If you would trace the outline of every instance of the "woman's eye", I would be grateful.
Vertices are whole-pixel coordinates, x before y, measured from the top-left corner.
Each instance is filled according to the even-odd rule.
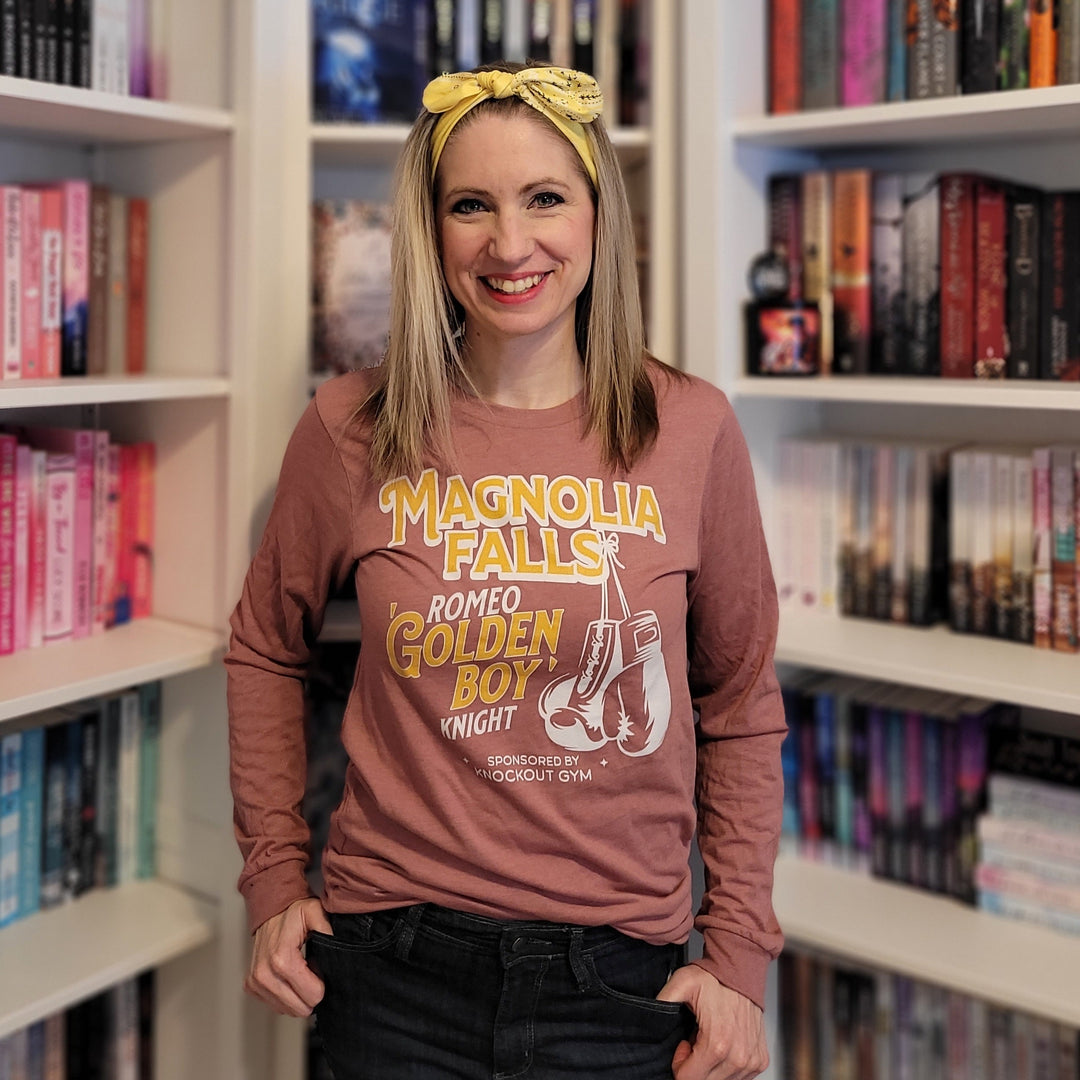
[[[548,191],[539,193],[535,197],[534,202],[540,208],[551,208],[560,204],[564,201],[561,196],[553,192]]]
[[[485,208],[480,200],[473,198],[465,198],[457,201],[452,208],[452,212],[456,214],[470,214],[482,211]]]

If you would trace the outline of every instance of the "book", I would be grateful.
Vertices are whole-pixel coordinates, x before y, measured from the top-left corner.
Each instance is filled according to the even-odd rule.
[[[27,445],[17,444],[15,448],[15,470],[13,512],[12,642],[14,652],[29,647],[29,603],[31,538],[30,533],[30,515],[33,493],[32,450]]]
[[[16,0],[3,0],[0,4],[0,75],[15,76],[19,74],[18,56],[19,52],[19,33],[18,10]]]
[[[34,65],[35,45],[34,34],[34,0],[17,0],[17,28],[18,40],[17,73],[19,77],[30,79],[35,78]]]
[[[914,445],[912,449],[911,495],[908,544],[910,564],[908,620],[912,625],[925,626],[947,618],[950,573],[949,558],[949,445],[926,443]]]
[[[147,324],[148,300],[147,289],[148,277],[150,213],[148,199],[130,196],[127,201],[127,231],[125,244],[127,260],[126,289],[127,311],[124,335],[125,349],[125,373],[130,374],[143,374],[147,369]]]
[[[832,292],[833,296],[834,328],[833,346],[834,350],[833,369],[836,374],[864,374],[870,371],[872,300],[870,275],[871,253],[872,173],[865,169],[837,170],[833,176]]]
[[[1006,320],[1006,299],[1007,257],[1006,250],[1007,206],[1004,184],[980,177],[975,183],[975,325],[974,374],[980,378],[1001,378],[1005,377],[1008,348]]]
[[[1034,645],[1040,648],[1051,648],[1053,590],[1052,569],[1054,540],[1052,526],[1051,450],[1047,447],[1037,447],[1032,452],[1033,546],[1033,579]]]
[[[907,87],[910,100],[955,95],[959,89],[959,0],[910,0],[907,30],[907,50],[908,58]]]
[[[1006,375],[1011,378],[1036,378],[1040,370],[1039,309],[1040,281],[1040,193],[1033,189],[1012,185],[1007,190],[1007,265],[1006,272],[1008,356]]]
[[[128,258],[127,251],[128,229],[128,200],[126,196],[114,192],[110,198],[109,219],[109,234],[107,242],[107,269],[108,281],[106,323],[106,374],[126,374],[127,362],[128,281]]]
[[[59,76],[58,80],[62,85],[78,86],[77,53],[77,27],[78,21],[77,0],[60,0],[59,7],[58,50]]]
[[[91,58],[91,87],[102,92],[127,95],[130,83],[129,0],[89,0],[92,4],[90,54]]]
[[[91,189],[90,200],[90,227],[86,364],[87,374],[100,375],[106,372],[108,298],[108,242],[110,230],[109,216],[111,201],[110,191],[102,185],[94,184]]]
[[[82,733],[81,743],[79,825],[76,855],[78,870],[75,895],[80,895],[94,886],[97,857],[97,840],[98,832],[96,823],[97,795],[97,782],[101,744],[101,732],[98,707],[96,704],[82,710],[80,722]]]
[[[149,97],[150,78],[149,0],[129,0],[128,37],[129,59],[129,78],[126,92],[133,96]]]
[[[144,441],[134,444],[132,448],[134,457],[133,526],[131,564],[132,568],[131,589],[132,618],[143,618],[152,614],[153,563],[154,541],[154,504],[155,448],[153,443]]]
[[[441,74],[458,71],[456,43],[456,0],[431,0],[428,28],[429,32],[428,48],[430,57],[429,76],[434,78]],[[541,4],[534,0],[532,7],[541,20],[546,13],[550,18],[550,0],[542,0]]]
[[[816,303],[820,314],[821,336],[819,344],[820,372],[825,375],[831,371],[833,358],[833,325],[831,279],[831,178],[828,172],[821,170],[812,170],[801,175],[801,190],[800,194],[802,237],[802,294],[807,303]]]
[[[1016,89],[1028,87],[1030,79],[1029,0],[1000,0],[1000,41],[998,65],[998,89]]]
[[[572,67],[596,75],[597,71],[597,0],[572,0],[572,28],[571,33]]]
[[[894,460],[894,498],[892,527],[889,614],[891,621],[903,624],[909,622],[912,579],[912,551],[915,528],[913,511],[914,491],[914,465],[913,452],[911,446],[902,445],[895,447]]]
[[[89,271],[90,183],[80,180],[67,180],[60,184],[63,200],[63,293],[61,351],[61,374],[79,376],[87,374],[87,355]]]
[[[873,490],[871,615],[878,620],[891,620],[892,608],[893,553],[892,547],[896,497],[894,480],[897,447],[886,442],[873,445]]]
[[[893,172],[876,172],[873,177],[872,268],[872,328],[870,370],[875,373],[896,375],[904,372],[905,346],[902,233],[903,213],[903,183],[901,174]]]
[[[402,0],[392,5],[346,7],[332,0],[312,0],[313,59],[312,66],[313,118],[318,122],[412,122],[419,111],[423,89],[428,79],[426,38],[427,0]],[[461,54],[459,58],[470,67],[479,62],[479,47],[476,62],[467,64],[470,57]]]
[[[1019,454],[1014,459],[1014,499],[1012,515],[1013,548],[1012,571],[1012,614],[1007,636],[1012,640],[1032,645],[1034,638],[1034,507],[1033,462],[1030,454]]]
[[[92,520],[91,633],[99,633],[107,629],[109,598],[107,575],[109,552],[108,544],[109,536],[109,432],[97,429],[94,433],[93,446],[94,450]]]
[[[1080,740],[1052,732],[1014,725],[999,724],[993,731],[989,746],[989,764],[994,774],[1005,774],[1065,787],[1080,793]]]
[[[136,844],[136,878],[151,878],[155,876],[157,864],[157,805],[161,723],[161,682],[153,681],[138,687],[140,722],[138,774],[138,828]]]
[[[780,174],[769,177],[767,196],[768,249],[786,264],[788,277],[788,298],[792,300],[802,299],[804,294],[803,275],[802,180],[798,174]]]
[[[77,713],[73,718],[64,724],[65,742],[64,753],[64,797],[62,831],[62,851],[61,896],[63,900],[72,900],[83,892],[81,851],[82,847],[82,822],[84,781],[83,762],[84,724],[82,715]]]
[[[954,450],[949,459],[950,479],[949,548],[950,557],[949,583],[949,622],[952,630],[962,633],[971,632],[973,624],[973,543],[972,536],[973,502],[972,452],[967,450]]]
[[[980,447],[971,452],[970,542],[972,554],[972,633],[989,636],[992,630],[995,569],[993,556],[994,456],[990,448]]]
[[[390,206],[358,200],[318,200],[313,204],[312,371],[318,375],[328,375],[377,364],[385,351],[389,320]]]
[[[976,180],[971,174],[951,173],[940,178],[940,370],[943,377],[973,377],[975,372],[976,341],[976,299],[978,292],[976,249]]]
[[[41,865],[44,797],[43,793],[45,760],[44,729],[39,726],[22,731],[22,772],[20,793],[19,844],[19,917],[25,917],[39,910],[41,889]]]
[[[1000,13],[1000,0],[969,0],[960,7],[963,22],[961,50],[961,93],[966,94],[992,92],[998,88],[998,65],[1001,46],[999,33]]]
[[[15,585],[16,537],[15,533],[17,440],[14,435],[0,433],[0,656],[11,654],[15,647]]]
[[[149,78],[148,93],[151,98],[158,100],[167,100],[169,96],[169,37],[171,0],[149,0],[148,20],[149,24]]]
[[[64,838],[64,821],[67,742],[67,722],[56,722],[45,728],[44,780],[43,795],[43,825],[41,867],[40,907],[45,909],[59,904],[63,898]]]
[[[45,602],[46,590],[46,558],[48,538],[47,520],[48,514],[46,472],[46,452],[31,450],[30,459],[30,497],[28,533],[27,646],[33,648],[42,645],[44,638]]]
[[[502,0],[480,0],[481,20],[481,33],[480,56],[482,64],[489,64],[504,58],[504,24]]]
[[[844,0],[841,21],[843,38],[841,52],[841,102],[845,107],[880,103],[886,100],[888,51],[887,39],[888,23],[887,0]]]
[[[648,58],[649,26],[648,22],[650,9],[647,0],[621,0],[619,30],[618,83],[619,121],[624,126],[647,125],[649,113],[649,79]]]
[[[139,774],[141,727],[139,695],[137,690],[128,690],[120,695],[119,755],[117,790],[117,878],[120,883],[135,880],[138,874],[139,812]]]
[[[993,588],[991,623],[991,635],[1009,640],[1014,617],[1013,585],[1014,543],[1014,517],[1016,501],[1016,459],[1021,455],[1017,452],[1002,448],[993,454],[992,530]]]
[[[97,781],[96,844],[97,859],[94,875],[96,884],[110,886],[117,884],[119,876],[118,816],[119,800],[120,734],[120,716],[121,700],[119,695],[114,694],[102,700],[100,712],[100,736],[101,748]]]
[[[34,0],[35,38],[36,42],[35,59],[35,78],[41,81],[59,83],[59,25],[61,0]]]
[[[22,193],[18,185],[0,185],[0,209],[3,231],[2,271],[3,279],[0,294],[0,309],[2,320],[3,374],[5,380],[22,378],[22,341],[21,322],[23,301],[22,288]]]
[[[13,921],[19,916],[19,879],[21,791],[22,773],[22,736],[20,731],[0,736],[0,928]]]
[[[1047,87],[1055,85],[1057,70],[1057,0],[1029,0],[1030,87]]]
[[[1046,192],[1043,196],[1040,236],[1041,327],[1039,377],[1046,379],[1074,380],[1080,378],[1080,313],[1077,309],[1077,293],[1080,271],[1076,247],[1070,240],[1080,226],[1080,192]]]
[[[801,32],[801,109],[835,108],[840,102],[839,46],[841,41],[841,0],[802,0]]]
[[[21,374],[23,378],[39,378],[42,373],[41,347],[42,343],[42,192],[36,188],[28,187],[22,190],[21,255],[21,284],[22,288],[20,321],[21,337]]]
[[[1055,446],[1050,453],[1052,538],[1051,563],[1052,598],[1051,611],[1051,646],[1055,651],[1074,652],[1080,650],[1077,617],[1077,580],[1075,466],[1075,452],[1071,447]]]
[[[63,223],[64,204],[62,192],[59,187],[41,187],[41,309],[40,374],[44,379],[61,376],[62,364],[63,289],[64,285]]]
[[[802,107],[801,94],[802,76],[801,67],[802,45],[801,12],[802,0],[769,0],[767,11],[768,29],[768,112],[775,114],[798,112]]]
[[[887,101],[903,101],[907,99],[907,32],[908,0],[888,0],[888,32],[887,37],[888,53],[887,76]]]
[[[905,173],[903,237],[904,289],[906,301],[906,327],[908,344],[906,372],[915,375],[940,375],[940,332],[941,288],[940,235],[941,229],[940,184],[937,175],[923,173]]]

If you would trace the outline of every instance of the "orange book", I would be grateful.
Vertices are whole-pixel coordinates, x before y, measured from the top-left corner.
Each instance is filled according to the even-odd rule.
[[[769,111],[776,114],[797,112],[802,108],[801,93],[802,82],[801,59],[801,0],[771,0],[768,12],[768,88]]]
[[[126,374],[143,374],[146,369],[146,336],[149,216],[146,198],[130,198],[128,206],[127,252],[128,256],[128,297],[126,343]]]
[[[833,372],[839,374],[864,374],[869,373],[872,313],[871,269],[872,173],[868,169],[838,170],[833,177],[832,280],[834,330],[833,353]]]
[[[154,506],[155,444],[151,442],[135,443],[135,502],[133,518],[134,533],[132,539],[132,618],[140,618],[152,615],[153,556],[154,546]]]
[[[1030,87],[1047,87],[1056,85],[1057,51],[1057,32],[1055,28],[1055,7],[1058,0],[1029,0],[1030,26],[1029,30],[1030,56]]]

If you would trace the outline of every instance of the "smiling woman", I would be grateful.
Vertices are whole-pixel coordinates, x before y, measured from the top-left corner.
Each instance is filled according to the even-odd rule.
[[[766,971],[782,942],[771,904],[771,878],[781,820],[783,711],[772,662],[777,607],[745,444],[729,404],[718,390],[661,365],[645,350],[628,205],[593,79],[571,70],[506,66],[434,79],[403,152],[395,185],[390,344],[382,368],[347,374],[322,385],[290,440],[271,516],[234,615],[228,662],[232,776],[244,893],[255,938],[247,989],[283,1013],[315,1014],[335,1078],[602,1080],[749,1080],[767,1065],[761,1009]],[[324,896],[309,897],[303,874],[307,833],[297,810],[304,785],[302,680],[330,593],[353,577],[366,638],[340,732],[351,763],[323,858]],[[705,954],[688,966],[684,947],[694,919],[688,858],[696,827],[707,887],[697,919]]]

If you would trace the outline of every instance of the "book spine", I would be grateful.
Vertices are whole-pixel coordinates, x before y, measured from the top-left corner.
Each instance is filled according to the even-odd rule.
[[[16,445],[15,460],[13,613],[13,651],[21,651],[29,646],[29,629],[28,625],[29,603],[30,513],[32,495],[32,451],[28,445]]]
[[[837,848],[836,791],[836,694],[830,691],[821,691],[814,696],[814,725],[815,731],[817,818],[820,832],[820,858],[831,863],[836,862]]]
[[[0,928],[19,917],[19,844],[22,766],[22,733],[12,733],[0,738]]]
[[[881,172],[873,176],[872,275],[872,342],[870,364],[872,373],[897,375],[904,371],[903,256],[902,249],[903,197],[901,174]]]
[[[639,64],[639,58],[646,35],[644,28],[646,6],[637,0],[621,0],[619,43],[619,122],[625,126],[635,126],[643,123],[648,104],[649,87]]]
[[[156,873],[157,804],[161,721],[161,683],[155,681],[141,685],[139,689],[141,728],[139,743],[140,756],[138,770],[139,783],[138,804],[138,831],[136,861],[136,876],[140,878],[153,878]]]
[[[23,732],[23,767],[21,787],[19,857],[19,912],[22,918],[40,909],[41,873],[41,853],[43,818],[44,746],[44,729],[32,728]]]
[[[978,833],[980,844],[997,847],[998,849],[1020,853],[1028,853],[1038,859],[1049,861],[1059,860],[1080,865],[1080,836],[1022,821],[1011,821],[999,818],[991,814],[985,814],[980,817],[978,824]]]
[[[127,225],[128,200],[126,196],[114,193],[111,197],[109,217],[108,264],[108,309],[106,321],[106,373],[117,375],[126,373],[126,344],[128,303],[127,296]]]
[[[854,468],[854,525],[855,545],[853,587],[854,606],[853,615],[869,617],[873,614],[873,563],[874,481],[875,455],[873,446],[860,444],[855,447]]]
[[[987,773],[987,741],[986,720],[984,716],[967,714],[959,718],[959,767],[957,783],[958,803],[957,854],[961,893],[960,898],[969,903],[974,901],[974,871],[977,861],[977,820],[985,805]]]
[[[155,448],[153,443],[143,442],[135,445],[135,490],[134,533],[132,547],[132,618],[148,617],[152,612],[152,576],[154,537],[154,494]]]
[[[1052,600],[1053,595],[1052,554],[1053,545],[1052,522],[1051,467],[1051,452],[1049,448],[1035,448],[1032,453],[1033,523],[1033,545],[1034,643],[1037,648],[1051,648]]]
[[[834,328],[834,371],[839,374],[866,374],[870,369],[872,298],[870,277],[871,256],[872,174],[868,169],[839,170],[833,176],[833,226],[832,249]]]
[[[597,0],[595,32],[595,75],[603,95],[605,110],[614,122],[620,115],[619,44],[621,0]],[[524,5],[524,0],[512,0],[506,12],[507,57],[525,59],[525,40],[524,13],[520,10]]]
[[[148,11],[148,0],[129,0],[128,24],[129,72],[127,91],[131,96],[149,97],[150,69]]]
[[[45,732],[44,799],[44,828],[42,844],[42,870],[40,900],[41,908],[46,909],[59,904],[63,897],[63,844],[66,744],[66,723],[59,723],[47,728]]]
[[[994,637],[1009,639],[1013,616],[1012,574],[1013,564],[1013,516],[1015,501],[1015,478],[1014,455],[1007,452],[994,454],[992,505],[993,583],[991,619],[991,631]]]
[[[930,33],[931,77],[931,97],[955,96],[960,90],[960,0],[934,0]]]
[[[818,443],[816,455],[817,469],[815,488],[818,493],[815,510],[817,521],[815,531],[818,541],[818,606],[820,610],[832,613],[837,612],[838,596],[838,536],[837,527],[840,515],[840,507],[842,472],[842,452],[840,444],[834,441]]]
[[[817,170],[803,174],[801,182],[802,230],[802,289],[805,301],[818,304],[821,321],[821,339],[819,345],[820,368],[822,375],[831,372],[833,359],[831,267],[831,177],[826,171]]]
[[[973,624],[972,540],[971,536],[972,518],[972,454],[968,451],[954,451],[950,456],[950,495],[951,511],[949,517],[950,585],[949,620],[952,630],[962,633],[971,632]]]
[[[76,480],[75,502],[74,637],[79,638],[89,636],[92,631],[93,614],[92,606],[94,532],[93,526],[94,448],[94,432],[90,430],[79,430],[74,433]]]
[[[429,15],[429,48],[431,60],[429,71],[432,78],[457,70],[455,10],[456,6],[454,0],[432,0]],[[544,0],[539,4],[533,0],[533,9],[544,7],[550,19],[550,0]],[[530,53],[538,59],[545,58],[536,53]]]
[[[966,174],[947,174],[941,178],[940,301],[940,353],[941,375],[945,377],[973,377],[975,373],[975,320],[977,287],[976,268],[976,229],[977,211],[975,178]]]
[[[78,19],[77,8],[77,0],[59,0],[58,51],[59,83],[69,86],[77,86],[77,70],[76,35]]]
[[[137,476],[136,465],[136,452],[134,446],[126,445],[120,447],[119,498],[119,539],[113,615],[114,624],[120,625],[129,622],[133,616],[133,599],[134,577],[133,554],[134,550]]]
[[[922,724],[922,749],[923,799],[921,809],[921,825],[924,849],[923,883],[925,888],[938,893],[944,892],[944,837],[942,799],[945,780],[942,769],[942,722],[934,716],[924,714]]]
[[[1051,459],[1052,583],[1051,647],[1056,651],[1075,652],[1080,648],[1077,631],[1076,530],[1074,451],[1068,448],[1056,447],[1051,450]]]
[[[801,707],[800,699],[801,691],[789,685],[782,685],[782,696],[788,732],[781,745],[781,760],[783,779],[783,797],[781,846],[784,851],[796,852],[801,829],[799,806],[799,741],[798,726]]]
[[[2,331],[3,343],[3,364],[4,380],[22,378],[22,243],[21,238],[22,216],[22,190],[16,185],[3,185],[0,189],[3,218],[3,294],[2,301],[3,323]]]
[[[106,373],[108,298],[108,253],[110,194],[108,189],[100,185],[93,185],[90,196],[90,226],[88,304],[86,355],[87,374],[100,375]]]
[[[19,32],[17,0],[0,0],[0,75],[11,76],[19,76]]]
[[[147,369],[147,295],[149,206],[146,198],[129,198],[128,202],[127,271],[126,373],[131,374],[143,374]]]
[[[838,53],[840,38],[840,0],[802,0],[801,27],[801,66],[802,72],[801,109],[835,108],[838,104],[840,83]]]
[[[49,453],[46,459],[47,539],[46,548],[46,598],[43,637],[46,642],[56,642],[72,637],[74,632],[74,543],[76,500],[76,472],[74,455]]]
[[[81,740],[79,826],[76,854],[78,869],[76,895],[84,893],[94,887],[97,839],[96,817],[98,764],[101,737],[98,708],[85,712],[81,719],[82,736]]]
[[[35,78],[34,65],[35,46],[34,27],[34,0],[18,0],[17,8],[18,12],[18,75],[23,78],[31,79]]]
[[[1011,378],[1036,378],[1039,371],[1039,341],[1040,199],[1037,191],[1014,187],[1008,191],[1007,225],[1007,252],[1008,342],[1007,376]]]
[[[924,717],[919,711],[909,709],[904,712],[904,761],[903,770],[905,821],[904,829],[906,856],[905,881],[922,889],[928,887],[926,839],[923,831],[924,807],[927,797],[925,778],[923,773],[924,755]]]
[[[801,93],[802,78],[801,63],[802,34],[801,29],[801,0],[769,0],[768,13],[769,38],[768,91],[769,112],[776,114],[797,112],[802,108]]]
[[[976,246],[975,360],[974,373],[978,378],[1001,378],[1005,376],[1008,347],[1006,325],[1006,293],[1007,261],[1006,246],[1007,210],[1004,184],[979,178],[975,186]]]
[[[971,545],[972,549],[972,632],[987,636],[992,631],[992,605],[994,576],[993,545],[993,454],[985,450],[976,450],[972,455]]]
[[[933,0],[910,0],[906,33],[907,81],[907,95],[910,100],[924,99],[932,96],[931,27],[933,16]]]
[[[1042,326],[1039,376],[1046,379],[1059,379],[1065,370],[1068,359],[1068,285],[1066,277],[1066,251],[1069,240],[1067,232],[1067,203],[1070,196],[1062,191],[1044,194],[1041,237],[1041,261],[1040,276],[1042,288]]]
[[[1056,0],[1029,0],[1030,86],[1035,87],[1047,87],[1055,85],[1057,69],[1057,55]]]
[[[38,189],[28,188],[22,191],[21,256],[21,369],[23,378],[38,378],[41,374],[42,280],[41,193]]]
[[[903,232],[907,338],[908,342],[907,372],[916,375],[940,375],[940,185],[936,176],[925,174],[906,174],[905,179],[905,211]]]
[[[64,262],[63,245],[63,195],[58,188],[47,188],[41,190],[41,306],[40,373],[43,378],[55,378],[61,375],[62,359],[63,287]]]
[[[888,0],[888,55],[887,78],[887,100],[892,101],[903,101],[908,97],[907,74],[907,22],[908,0]]]
[[[888,877],[889,864],[888,833],[887,729],[886,713],[879,707],[871,705],[866,712],[867,732],[867,779],[871,837],[870,862],[872,875],[879,877]]]
[[[28,558],[27,645],[32,648],[42,646],[43,640],[46,580],[47,516],[46,455],[44,451],[32,450],[30,455],[31,463],[30,498],[28,532]]]
[[[96,875],[104,886],[117,885],[119,860],[118,837],[120,718],[120,696],[112,695],[103,701],[101,711],[101,725],[102,739],[98,788],[98,809],[97,818],[100,865]]]
[[[0,655],[8,655],[14,651],[15,550],[16,544],[15,527],[16,477],[16,437],[8,434],[0,434]]]
[[[1080,2],[1076,0],[1059,0],[1058,46],[1056,80],[1057,85],[1065,85],[1080,82]]]
[[[914,449],[908,446],[898,446],[895,450],[894,500],[892,514],[893,519],[891,551],[892,559],[889,618],[894,622],[905,624],[911,620],[911,608],[916,520],[914,461]]]
[[[1013,611],[1008,635],[1012,640],[1032,645],[1034,638],[1034,538],[1033,464],[1031,455],[1018,455],[1014,461],[1014,500],[1012,518],[1013,541],[1012,580]]]
[[[574,68],[592,74],[596,73],[597,49],[596,31],[597,27],[597,0],[573,0],[572,25],[572,52]]]
[[[896,448],[887,444],[874,446],[873,507],[873,537],[871,615],[877,619],[888,621],[891,617],[892,581],[892,539],[895,496],[894,485]]]
[[[118,786],[118,823],[117,828],[118,860],[118,881],[123,882],[134,880],[137,874],[139,768],[140,750],[139,744],[140,736],[139,697],[137,691],[126,691],[120,697],[120,724]]]
[[[106,533],[103,592],[106,627],[116,624],[116,606],[118,571],[121,541],[121,451],[118,445],[110,443],[107,456]]]
[[[886,100],[888,48],[887,43],[887,0],[844,0],[842,19],[843,38],[841,74],[842,102],[845,106],[876,104]]]
[[[481,0],[481,64],[488,64],[503,58],[503,13],[502,0]],[[576,25],[576,9],[577,5],[575,2],[575,27]]]
[[[951,719],[941,723],[941,764],[942,784],[941,807],[942,820],[943,890],[947,895],[956,897],[961,895],[957,846],[959,811],[957,780],[959,765],[959,725]]]
[[[158,100],[167,100],[169,96],[169,76],[170,72],[169,55],[169,17],[171,0],[151,0],[148,14],[150,46],[149,97]],[[460,70],[458,66],[451,66],[448,70]]]
[[[904,773],[905,757],[905,731],[904,714],[901,710],[889,708],[886,712],[886,754],[885,759],[888,806],[886,830],[887,840],[887,877],[898,882],[907,882],[908,858],[905,842],[906,810]]]
[[[788,294],[791,300],[801,299],[803,295],[801,204],[802,186],[800,177],[796,175],[778,175],[770,177],[768,185],[768,220],[769,234],[768,241],[770,250],[786,263],[789,281]]]
[[[854,818],[854,798],[852,768],[852,705],[850,693],[846,690],[840,690],[835,694],[834,717],[835,769],[834,787],[835,855],[837,864],[851,869],[855,864]]]
[[[92,553],[92,610],[91,633],[102,633],[107,626],[108,602],[106,572],[109,520],[108,496],[109,490],[109,435],[106,430],[93,431],[94,458],[92,527],[93,533]]]
[[[87,325],[89,278],[89,231],[90,185],[82,180],[68,180],[61,185],[64,199],[63,220],[63,300],[61,374],[84,376],[87,372]]]
[[[998,64],[998,88],[1004,90],[1026,88],[1030,80],[1029,0],[1001,0],[1000,19],[1000,48]]]
[[[999,28],[1000,0],[969,0],[962,6],[963,32],[961,55],[961,87],[963,95],[997,90],[998,74],[998,60],[1000,51]]]
[[[935,476],[936,465],[932,460],[932,453],[927,447],[915,446],[907,452],[910,462],[910,485],[907,496],[909,502],[908,521],[906,602],[900,602],[898,614],[903,613],[905,622],[915,625],[928,625],[937,618],[941,604],[938,574],[935,564],[935,544],[937,488],[941,482]]]
[[[1072,836],[1080,835],[1075,824],[1080,817],[1080,790],[1032,776],[996,771],[990,774],[988,782],[988,806],[990,814],[1008,821],[1021,821],[1068,832]]]
[[[818,766],[814,696],[806,695],[802,700],[802,708],[797,729],[799,736],[799,805],[801,829],[800,842],[800,854],[804,857],[815,859],[821,858],[821,827],[817,772]]]

